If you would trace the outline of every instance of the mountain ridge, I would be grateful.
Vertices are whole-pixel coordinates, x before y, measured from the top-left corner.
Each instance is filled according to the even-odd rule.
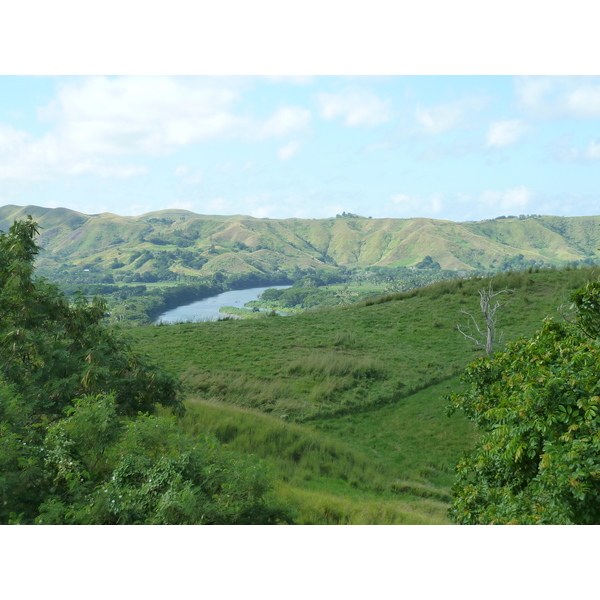
[[[600,216],[574,217],[542,216],[538,215],[501,217],[475,222],[460,222],[422,217],[408,219],[390,218],[370,218],[344,214],[329,219],[278,219],[258,218],[245,215],[202,215],[181,209],[165,209],[131,217],[108,213],[89,215],[66,208],[7,205],[0,207],[0,230],[7,231],[14,221],[31,214],[41,227],[39,242],[46,250],[37,262],[42,269],[86,269],[115,274],[163,270],[179,275],[207,276],[220,271],[272,273],[297,269],[326,268],[411,267],[430,255],[443,269],[467,271],[498,268],[503,261],[516,259],[557,266],[573,262],[595,262],[600,259]]]

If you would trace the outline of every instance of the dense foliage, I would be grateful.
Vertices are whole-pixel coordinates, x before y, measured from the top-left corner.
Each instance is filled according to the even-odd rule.
[[[575,324],[557,323],[547,318],[541,330],[530,339],[522,339],[509,345],[506,351],[490,358],[481,358],[472,363],[465,372],[464,379],[471,387],[466,393],[452,395],[453,409],[460,409],[485,432],[474,451],[458,463],[451,516],[457,523],[468,524],[512,523],[523,524],[600,524],[600,352],[598,344],[600,317],[597,300],[600,290],[600,283],[589,283],[586,287],[576,292],[572,298],[578,308]]]
[[[102,298],[89,301],[80,294],[72,303],[54,285],[34,277],[34,260],[40,249],[34,241],[38,231],[32,218],[14,223],[8,234],[0,233],[0,523],[104,524],[265,523],[290,522],[290,513],[269,497],[270,483],[263,466],[253,459],[223,452],[214,438],[185,435],[179,430],[175,418],[153,416],[156,403],[181,414],[183,408],[176,380],[132,351],[127,341],[101,323],[107,308]]]
[[[80,294],[72,304],[53,284],[34,278],[34,260],[40,249],[34,239],[38,232],[35,223],[30,219],[14,223],[9,233],[0,235],[0,373],[7,383],[12,384],[17,392],[27,398],[37,417],[43,415],[56,416],[76,398],[86,394],[114,392],[118,412],[125,414],[151,410],[156,402],[179,409],[182,405],[177,396],[178,386],[175,380],[131,351],[127,341],[101,324],[107,310],[103,298],[97,297],[90,301]]]

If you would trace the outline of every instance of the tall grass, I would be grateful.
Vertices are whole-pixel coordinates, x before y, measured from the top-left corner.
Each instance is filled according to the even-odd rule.
[[[284,318],[139,328],[131,330],[138,348],[181,379],[187,391],[194,399],[182,424],[198,433],[210,431],[234,450],[254,453],[269,461],[277,475],[277,489],[295,499],[302,522],[369,522],[380,519],[386,522],[408,522],[411,518],[446,522],[443,511],[453,480],[453,468],[461,454],[474,443],[478,432],[458,414],[446,418],[443,396],[461,387],[457,376],[479,351],[456,331],[463,309],[479,315],[479,290],[491,282],[487,278],[447,281],[407,293],[391,295],[349,307]],[[559,306],[567,301],[572,291],[600,275],[600,268],[506,273],[491,280],[494,289],[514,289],[500,315],[498,327],[508,341],[533,334],[548,314],[560,319]]]
[[[194,399],[188,402],[186,413],[181,421],[181,427],[188,433],[195,435],[208,432],[213,434],[232,449],[241,452],[251,452],[273,463],[284,481],[297,483],[316,478],[323,477],[344,480],[357,487],[361,486],[380,491],[386,486],[383,472],[376,462],[341,442],[325,436],[321,433],[293,423],[287,423],[276,418],[246,409]]]
[[[214,434],[228,449],[243,453],[253,453],[269,463],[275,480],[274,495],[290,504],[297,511],[297,524],[426,524],[447,522],[448,495],[432,487],[412,482],[400,482],[394,478],[394,474],[359,450],[305,426],[290,423],[247,409],[193,399],[187,404],[188,410],[179,423],[184,432],[193,435]]]
[[[281,499],[285,500],[296,508],[298,516],[295,522],[299,524],[342,525],[411,525],[444,524],[448,522],[446,514],[448,505],[434,501],[424,499],[414,502],[405,502],[390,500],[353,499],[325,492],[308,490],[282,485],[278,485],[275,490],[276,495]]]
[[[302,375],[313,374],[326,377],[349,376],[358,379],[385,379],[387,375],[385,367],[381,362],[369,357],[357,357],[329,351],[311,353],[290,363],[288,370],[289,375],[298,374]]]

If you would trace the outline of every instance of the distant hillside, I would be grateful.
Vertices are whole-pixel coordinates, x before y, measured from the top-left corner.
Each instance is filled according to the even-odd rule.
[[[328,267],[413,266],[429,255],[445,269],[470,271],[474,269],[494,270],[511,261],[533,261],[549,265],[563,265],[570,262],[596,262],[600,257],[600,216],[588,217],[525,216],[464,223],[423,218],[405,219],[374,219],[348,215],[327,219],[259,219],[247,216],[205,216],[182,210],[163,210],[135,217],[124,217],[109,213],[87,215],[64,208],[21,207],[10,205],[0,208],[0,229],[6,231],[14,221],[30,214],[43,227],[39,242],[46,249],[38,263],[40,270],[85,271],[123,275],[148,272],[198,276],[219,272],[260,274]]]

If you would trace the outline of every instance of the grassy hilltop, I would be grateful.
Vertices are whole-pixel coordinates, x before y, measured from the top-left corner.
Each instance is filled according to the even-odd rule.
[[[459,223],[425,218],[403,219],[374,219],[345,214],[329,219],[259,219],[246,216],[205,216],[182,210],[163,210],[135,217],[124,217],[109,213],[87,215],[63,208],[50,209],[33,206],[20,207],[9,205],[0,208],[0,230],[7,231],[12,222],[31,214],[43,229],[39,243],[47,249],[38,262],[40,272],[72,277],[84,273],[109,275],[116,281],[125,281],[139,275],[150,274],[160,280],[177,277],[197,277],[219,273],[246,273],[255,275],[323,269],[412,266],[430,255],[443,269],[471,271],[475,269],[494,270],[508,260],[530,261],[557,266],[576,261],[594,261],[600,257],[600,217],[570,217],[536,216],[504,217],[476,223]]]
[[[267,317],[251,320],[135,328],[131,331],[137,347],[182,381],[190,398],[184,425],[189,431],[209,430],[232,449],[257,454],[270,462],[277,481],[276,494],[295,505],[300,523],[445,523],[454,466],[462,452],[472,445],[478,433],[460,416],[446,417],[444,395],[460,388],[459,374],[476,355],[473,347],[456,330],[456,325],[465,321],[461,308],[478,315],[478,290],[488,283],[486,279],[445,281],[406,293],[384,296],[351,306],[288,317]],[[560,319],[559,307],[568,302],[569,294],[590,279],[597,279],[600,271],[590,268],[503,274],[492,279],[495,289],[514,289],[500,315],[499,326],[507,341],[533,334],[547,315]]]

